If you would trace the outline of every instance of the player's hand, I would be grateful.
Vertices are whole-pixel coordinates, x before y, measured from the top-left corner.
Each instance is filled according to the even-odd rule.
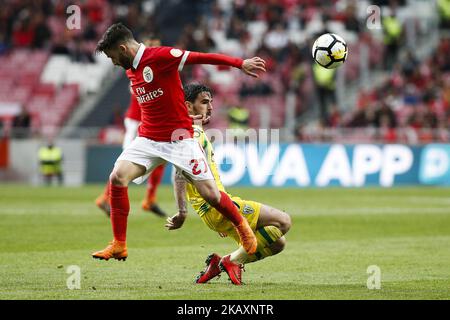
[[[210,120],[210,116],[205,116],[205,117],[202,115],[189,115],[191,118],[193,122],[193,124],[197,125],[201,124],[203,125],[208,124]]]
[[[174,230],[182,227],[182,225],[183,225],[187,215],[187,213],[185,213],[179,212],[179,213],[173,216],[174,217],[169,217],[166,219],[167,223],[166,222],[165,227],[169,230]]]
[[[265,62],[266,61],[259,57],[255,57],[248,59],[244,60],[244,61],[241,68],[245,73],[253,77],[257,78],[259,77],[257,73],[255,73],[259,71],[264,72],[266,72]]]

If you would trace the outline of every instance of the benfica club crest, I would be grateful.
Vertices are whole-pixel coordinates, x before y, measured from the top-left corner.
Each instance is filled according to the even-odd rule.
[[[143,70],[143,79],[148,83],[150,83],[153,79],[153,73],[152,69],[148,66],[146,66]]]

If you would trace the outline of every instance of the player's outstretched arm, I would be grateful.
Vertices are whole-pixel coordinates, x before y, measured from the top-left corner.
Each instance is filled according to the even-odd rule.
[[[174,230],[182,227],[187,216],[186,190],[186,182],[182,175],[177,171],[175,175],[174,184],[174,193],[175,197],[178,207],[178,212],[176,215],[167,218],[165,226],[168,230]]]
[[[258,72],[266,72],[265,62],[262,58],[258,57],[254,57],[249,59],[242,60],[241,58],[233,57],[226,55],[214,53],[189,52],[189,54],[187,57],[186,64],[202,64],[221,65],[230,66],[241,69],[245,73],[253,77],[258,77]]]

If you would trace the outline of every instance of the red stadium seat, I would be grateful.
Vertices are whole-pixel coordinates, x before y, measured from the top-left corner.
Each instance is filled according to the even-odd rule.
[[[34,91],[34,94],[39,95],[45,95],[51,97],[53,97],[55,94],[55,86],[52,84],[47,83],[47,84],[38,84]]]

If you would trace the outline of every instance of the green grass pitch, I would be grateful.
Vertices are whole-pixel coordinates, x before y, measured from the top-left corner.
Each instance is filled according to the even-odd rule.
[[[183,228],[169,233],[163,226],[164,220],[142,211],[139,207],[145,188],[137,186],[130,187],[131,211],[128,224],[128,238],[129,256],[126,262],[93,260],[90,255],[92,251],[102,249],[112,237],[110,224],[105,215],[94,206],[94,200],[104,187],[97,184],[80,188],[34,187],[19,185],[0,185],[0,299],[290,299],[450,299],[450,189],[441,188],[355,189],[280,189],[230,188],[229,191],[244,198],[259,201],[283,209],[292,215],[293,226],[287,236],[287,247],[281,254],[246,266],[243,278],[245,286],[232,286],[225,274],[205,285],[195,285],[193,281],[198,272],[203,269],[206,256],[213,251],[223,255],[234,250],[237,245],[230,239],[223,239],[207,228],[191,210]],[[80,266],[82,288],[73,290],[67,289],[67,268],[72,265]],[[176,211],[170,186],[162,186],[158,193],[161,206],[171,213]],[[369,290],[367,267],[377,265],[381,271],[381,289]]]

